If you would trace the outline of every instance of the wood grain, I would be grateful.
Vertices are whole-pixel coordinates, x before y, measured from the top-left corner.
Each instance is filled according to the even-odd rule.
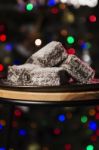
[[[0,98],[4,98],[16,100],[16,99],[19,100],[23,101],[25,100],[29,101],[27,100],[32,101],[46,101],[50,102],[48,101],[52,102],[67,101],[83,101],[97,99],[98,101],[99,97],[99,91],[95,91],[81,92],[69,92],[61,93],[63,92],[59,93],[52,93],[36,92],[24,92],[18,91],[4,90],[0,90]]]

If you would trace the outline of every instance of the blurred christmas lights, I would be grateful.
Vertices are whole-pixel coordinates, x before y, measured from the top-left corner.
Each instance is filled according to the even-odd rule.
[[[89,124],[89,129],[94,130],[98,129],[97,128],[97,125],[95,121],[90,121]]]
[[[21,117],[22,113],[20,110],[16,109],[14,113],[16,117]]]
[[[67,39],[68,44],[73,44],[75,41],[74,37],[72,36],[68,36]]]
[[[51,9],[51,13],[54,14],[58,14],[59,11],[57,7],[55,7]]]
[[[72,147],[71,144],[65,144],[65,150],[71,150]]]
[[[2,147],[0,147],[0,150],[6,150],[6,148]]]
[[[13,48],[12,44],[9,43],[5,45],[4,49],[9,52],[11,52]]]
[[[95,15],[91,15],[90,17],[89,15],[89,21],[93,23],[96,22],[97,19]]]
[[[58,117],[58,119],[60,122],[64,122],[66,118],[64,114],[60,114]]]
[[[92,135],[91,137],[91,141],[95,142],[97,140],[97,136],[96,135]]]
[[[34,6],[33,5],[32,3],[28,3],[26,6],[26,10],[28,11],[32,11]]]
[[[42,40],[40,39],[36,39],[35,42],[36,47],[37,46],[41,46],[42,42]]]
[[[53,133],[56,135],[60,135],[61,134],[61,130],[59,128],[55,128],[57,129],[54,129]]]
[[[0,36],[0,40],[1,42],[5,42],[7,38],[5,34],[1,34]]]
[[[92,145],[87,145],[86,150],[94,150],[94,146]]]
[[[76,52],[77,51],[73,48],[70,48],[67,50],[68,54],[75,54]]]
[[[56,5],[56,0],[48,0],[48,6],[52,6]]]
[[[82,123],[86,123],[88,121],[88,117],[86,116],[81,116],[81,121]]]
[[[1,73],[4,69],[4,67],[1,63],[0,65],[0,71]]]
[[[24,129],[20,129],[19,132],[20,137],[21,136],[25,136],[26,134],[26,130]]]
[[[3,125],[0,124],[0,130],[4,129],[3,128]]]

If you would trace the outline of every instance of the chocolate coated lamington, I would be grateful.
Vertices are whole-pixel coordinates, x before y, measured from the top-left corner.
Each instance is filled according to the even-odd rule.
[[[31,56],[26,62],[27,63],[34,64],[38,65],[42,67],[50,67],[55,66],[67,58],[67,54],[64,48],[60,42],[53,41],[51,42],[44,47],[42,48]]]
[[[66,58],[66,62],[65,60],[61,66],[62,67],[70,74],[73,78],[82,83],[90,83],[90,81],[94,78],[95,72],[89,65],[79,59],[77,56],[73,55],[68,55],[67,60]]]
[[[19,77],[22,75],[23,71],[29,70],[28,71],[35,69],[34,68],[40,67],[39,66],[31,64],[24,64],[22,65],[18,65],[20,66],[15,65],[11,66],[8,67],[8,71],[7,80],[10,82],[17,84],[18,80],[19,82]]]
[[[11,71],[10,69],[10,73],[11,73],[13,74],[8,77],[8,81],[9,81],[13,84],[19,86],[17,85],[34,86],[55,86],[66,85],[68,82],[69,76],[67,72],[62,68],[58,67],[54,67],[50,68],[49,67],[45,68],[37,68],[33,67],[35,68],[30,69],[32,68],[28,69],[25,69],[19,74],[16,73],[16,71]]]

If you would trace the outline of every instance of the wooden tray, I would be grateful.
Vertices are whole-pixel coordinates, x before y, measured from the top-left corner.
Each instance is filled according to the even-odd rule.
[[[74,102],[80,102],[84,103],[87,102],[89,103],[91,101],[95,102],[95,101],[99,102],[99,85],[98,81],[96,84],[95,82],[92,84],[85,84],[81,85],[75,84],[69,85],[62,87],[26,87],[22,86],[18,87],[7,84],[7,82],[6,81],[2,81],[0,85],[0,100],[8,102],[12,102],[16,103],[19,102],[23,104],[28,104],[26,103],[33,104],[65,104],[69,103],[72,106],[74,103],[75,105],[78,104]]]

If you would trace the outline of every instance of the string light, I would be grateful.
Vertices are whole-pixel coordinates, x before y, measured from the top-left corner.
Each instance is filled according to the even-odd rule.
[[[96,130],[96,135],[99,136],[99,129]]]
[[[11,44],[6,44],[4,48],[5,50],[9,52],[12,51],[12,47],[13,48]]]
[[[48,6],[52,6],[56,5],[56,0],[49,0],[48,2]]]
[[[20,128],[19,133],[21,136],[25,136],[26,134],[26,130],[22,129],[21,130]]]
[[[97,136],[96,135],[92,135],[94,136],[91,136],[91,141],[95,142],[97,140]]]
[[[0,130],[4,129],[3,128],[3,125],[0,124]]]
[[[88,145],[86,148],[86,150],[94,150],[94,146],[92,145]]]
[[[4,120],[0,120],[0,124],[3,126],[7,125],[6,124],[6,121]]]
[[[65,150],[71,150],[71,144],[65,144]]]
[[[96,112],[95,109],[90,109],[89,111],[89,115],[92,116],[94,116]]]
[[[97,129],[97,125],[96,122],[92,121],[90,121],[89,124],[89,128],[92,130],[96,130]]]
[[[1,73],[4,69],[4,67],[1,63],[0,65],[0,71]]]
[[[98,119],[99,121],[99,113],[96,113],[95,117],[97,121]]]
[[[61,134],[61,130],[59,128],[55,128],[57,129],[54,129],[53,133],[56,135],[60,135]]]
[[[67,39],[68,44],[73,44],[75,41],[74,37],[72,36],[68,36]]]
[[[96,22],[97,19],[95,15],[91,15],[90,17],[89,15],[89,21],[93,23]]]
[[[26,10],[28,11],[32,11],[33,9],[33,4],[32,3],[28,3],[26,6]]]
[[[0,150],[6,150],[6,148],[2,147],[0,147]]]
[[[58,119],[60,122],[64,122],[66,118],[64,114],[60,114],[58,117]]]
[[[55,7],[51,9],[51,13],[54,14],[58,14],[59,10],[58,12],[58,8]]]
[[[35,42],[36,47],[37,46],[41,46],[42,42],[42,40],[40,39],[36,39]]]
[[[83,116],[82,115],[81,120],[82,123],[86,123],[88,120],[87,116]]]
[[[5,42],[7,38],[5,34],[1,34],[3,35],[0,35],[0,40],[1,42]]]
[[[66,51],[68,51],[68,54],[75,54],[76,52],[74,48],[70,48]]]
[[[17,109],[17,111],[16,109],[14,113],[16,117],[21,117],[22,113],[21,111]]]

